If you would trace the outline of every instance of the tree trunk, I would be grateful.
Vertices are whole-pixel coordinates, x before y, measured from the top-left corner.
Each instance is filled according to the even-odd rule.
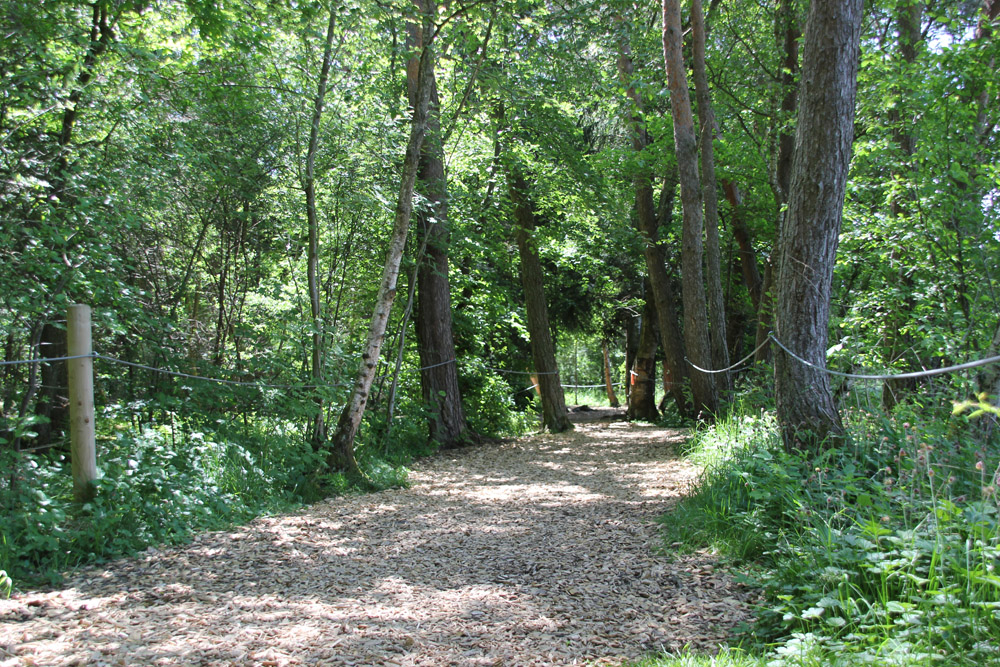
[[[569,420],[559,374],[555,360],[554,347],[550,332],[542,269],[536,246],[532,237],[535,229],[535,218],[528,192],[528,183],[521,174],[512,171],[509,175],[509,186],[516,222],[516,237],[521,265],[520,275],[525,298],[527,321],[535,370],[538,375],[538,387],[541,398],[543,426],[554,433],[570,430],[574,427]]]
[[[634,377],[632,371],[638,351],[638,345],[640,334],[640,328],[641,316],[633,316],[628,319],[625,326],[625,339],[626,357],[625,361],[626,375],[624,390],[626,401],[626,405],[630,405],[632,398],[632,388],[634,385]]]
[[[430,410],[429,437],[445,448],[457,447],[467,441],[469,436],[462,404],[452,326],[449,273],[449,252],[450,234],[448,216],[448,197],[440,123],[440,108],[434,71],[429,76],[431,95],[428,112],[427,136],[421,152],[418,180],[427,203],[416,212],[418,238],[426,242],[426,255],[418,267],[417,281],[418,289],[417,309],[415,322],[421,368],[422,397]],[[411,103],[415,105],[419,63],[411,58],[407,68],[408,91]],[[430,14],[436,12],[432,0],[414,0],[421,11]],[[423,42],[415,24],[411,23],[412,37],[417,45]]]
[[[627,418],[631,421],[635,420],[653,422],[658,421],[659,415],[655,400],[656,381],[655,358],[657,345],[654,321],[656,313],[650,291],[647,290],[640,331],[638,348],[634,364],[631,372],[634,382],[628,407]]]
[[[610,407],[614,408],[618,408],[620,404],[613,388],[608,349],[608,341],[602,341],[603,360],[604,376],[607,395]]]
[[[890,261],[900,263],[895,274],[897,292],[904,296],[900,306],[890,313],[885,329],[885,354],[891,364],[902,358],[906,359],[901,370],[905,372],[919,370],[908,353],[912,343],[912,337],[903,330],[905,323],[909,320],[916,305],[913,293],[913,283],[905,264],[907,248],[897,247],[890,253]],[[921,30],[922,5],[914,2],[896,7],[896,20],[898,31],[898,50],[900,57],[899,65],[904,71],[902,81],[913,74],[913,67],[917,57],[917,46],[922,39]],[[901,112],[900,104],[896,104],[889,111],[893,137],[898,147],[901,164],[896,164],[895,179],[906,178],[906,173],[914,168],[912,158],[917,144],[910,115]],[[892,410],[899,401],[917,389],[916,379],[892,379],[884,381],[882,395],[883,406],[887,412]],[[895,221],[908,217],[911,196],[896,193],[890,202],[890,214]],[[897,91],[904,105],[912,91]]]
[[[834,402],[825,368],[831,288],[852,142],[862,9],[861,0],[813,0],[806,29],[800,101],[788,210],[781,236],[781,260],[777,294],[776,333],[779,340],[802,358],[820,368],[809,367],[780,350],[775,351],[776,399],[778,420],[786,448],[814,451],[837,445],[846,434]]]
[[[755,344],[755,363],[766,363],[772,360],[772,346],[766,342],[774,327],[775,295],[775,281],[780,260],[781,235],[790,185],[795,144],[795,134],[791,126],[798,104],[799,43],[801,36],[797,14],[797,3],[793,0],[780,0],[775,22],[775,38],[782,56],[782,71],[780,79],[780,89],[782,93],[777,122],[779,128],[771,184],[777,209],[775,240],[770,254],[765,261],[765,270],[762,284]]]
[[[66,361],[40,364],[40,382],[38,400],[35,406],[35,414],[46,419],[34,427],[36,435],[32,446],[38,448],[51,446],[54,439],[67,431],[69,414],[68,391],[68,378]],[[56,358],[66,356],[67,352],[66,331],[47,321],[42,327],[39,347],[42,358]]]
[[[755,312],[759,311],[761,304],[762,279],[759,269],[756,254],[754,250],[750,231],[743,216],[742,207],[742,197],[737,186],[732,181],[724,180],[722,186],[732,210],[731,223],[734,238],[737,243],[739,250],[738,254],[741,272],[745,286],[748,291]]]
[[[701,0],[692,0],[691,11],[691,21],[693,37],[693,74],[701,133],[701,158],[702,190],[704,203],[705,245],[705,262],[707,274],[707,303],[710,322],[710,339],[712,364],[715,369],[727,368],[730,364],[726,336],[727,330],[724,297],[722,286],[717,187],[715,172],[713,143],[715,131],[715,117],[712,109],[706,69],[705,54],[706,30]],[[717,390],[728,393],[732,390],[732,378],[729,372],[714,375]]]
[[[414,108],[391,235],[383,272],[366,343],[358,369],[353,391],[339,418],[337,430],[331,439],[331,450],[327,460],[329,466],[347,473],[349,477],[364,478],[354,455],[354,440],[362,418],[372,384],[392,305],[395,295],[400,263],[405,245],[413,204],[413,195],[419,163],[421,148],[426,130],[428,108],[431,93],[430,76],[435,60],[430,43],[426,44],[421,53],[417,103]]]
[[[318,387],[314,391],[316,413],[313,419],[311,438],[314,447],[319,448],[326,439],[322,393],[318,386],[323,385],[324,371],[324,325],[321,307],[320,286],[318,271],[319,251],[319,225],[317,211],[315,187],[315,162],[318,149],[320,124],[322,117],[332,59],[332,51],[337,13],[331,9],[328,22],[321,68],[313,110],[306,160],[306,170],[303,184],[305,193],[308,230],[307,272],[312,324],[311,374],[313,383]]]
[[[644,238],[644,257],[651,286],[651,292],[655,305],[655,312],[664,347],[665,389],[675,402],[681,414],[686,414],[688,410],[683,390],[684,380],[687,374],[684,358],[684,347],[675,305],[676,299],[666,267],[663,249],[658,242],[658,228],[657,211],[654,205],[652,178],[648,168],[641,168],[633,177],[638,227]],[[630,120],[634,151],[639,154],[653,142],[646,130],[643,115],[643,100],[633,81],[634,68],[628,43],[624,39],[620,45],[618,64],[619,75],[625,85],[631,103]],[[667,209],[672,209],[672,188],[671,186]]]
[[[702,269],[703,255],[703,218],[701,188],[699,176],[697,143],[682,52],[682,33],[679,0],[663,0],[663,46],[670,93],[676,155],[680,180],[683,216],[682,233],[682,292],[684,311],[684,337],[687,354],[694,365],[709,369],[712,365],[705,289]],[[714,414],[719,410],[715,383],[711,375],[692,370],[691,381],[695,412],[705,418]]]
[[[69,183],[71,165],[69,155],[78,114],[85,91],[95,75],[98,60],[108,49],[114,38],[114,30],[121,8],[112,15],[103,3],[94,3],[89,34],[89,44],[61,117],[58,143],[60,150],[51,179],[52,188],[51,201],[58,203],[60,217],[74,207],[77,198]],[[49,420],[36,426],[35,447],[49,447],[53,435],[66,430],[68,423],[68,378],[64,361],[41,365],[41,383],[38,402],[35,407],[36,414]],[[49,322],[44,322],[39,352],[44,359],[65,356],[66,333]],[[64,280],[57,291],[61,292],[65,285]]]

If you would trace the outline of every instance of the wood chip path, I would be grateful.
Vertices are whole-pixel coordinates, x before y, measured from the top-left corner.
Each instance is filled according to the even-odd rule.
[[[189,545],[155,551],[75,574],[60,591],[23,593],[0,603],[0,667],[32,665],[470,665],[548,665],[619,664],[662,649],[691,648],[710,651],[750,616],[753,593],[740,587],[705,554],[671,559],[662,554],[656,519],[684,492],[697,471],[672,453],[683,432],[618,422],[580,425],[568,434],[542,435],[446,452],[420,462],[411,474],[412,488],[329,500],[288,515],[262,518],[243,528],[200,535]]]

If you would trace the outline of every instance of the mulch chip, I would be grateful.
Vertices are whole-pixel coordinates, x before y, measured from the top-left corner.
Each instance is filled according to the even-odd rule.
[[[616,665],[662,649],[715,650],[739,624],[750,621],[756,593],[737,584],[707,553],[667,557],[655,522],[688,487],[698,470],[674,455],[673,447],[685,437],[682,431],[607,421],[578,425],[573,433],[542,435],[443,452],[418,463],[411,474],[412,488],[333,498],[291,514],[261,518],[237,530],[201,534],[185,547],[150,549],[141,556],[74,573],[60,591],[22,593],[0,603],[0,667],[92,665],[400,665]]]

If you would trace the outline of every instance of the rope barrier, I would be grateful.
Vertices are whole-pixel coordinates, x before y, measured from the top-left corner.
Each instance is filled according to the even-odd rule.
[[[737,368],[755,356],[769,341],[765,340],[752,352],[739,361],[724,369],[716,370],[710,370],[701,368],[693,363],[685,356],[685,361],[694,369],[707,374],[717,374],[731,371]]]
[[[26,365],[29,364],[46,363],[79,359],[84,358],[94,358],[98,356],[92,352],[91,354],[66,356],[49,358],[44,358],[24,360],[0,361],[0,366]]]
[[[878,374],[874,375],[845,373],[828,369],[812,363],[797,355],[782,343],[771,333],[768,337],[793,358],[803,364],[831,375],[854,379],[879,380],[917,379],[974,368],[1000,362],[1000,356],[997,356],[947,367],[924,371],[894,374]]]
[[[496,368],[487,366],[482,367],[496,372],[511,374],[528,375],[555,375],[559,373],[559,371],[540,372],[534,371],[516,371]]]
[[[304,389],[335,388],[348,386],[344,384],[276,384],[239,381],[195,375],[166,369],[161,369],[146,365],[122,360],[115,358],[95,353],[91,355],[84,355],[110,362],[172,376],[237,386],[242,386],[281,389]]]
[[[685,361],[698,372],[714,374],[733,371],[756,355],[771,340],[795,360],[805,365],[828,374],[851,379],[868,380],[884,380],[917,379],[975,368],[1000,362],[1000,355],[947,367],[916,372],[892,374],[864,374],[848,373],[832,370],[808,361],[796,354],[774,336],[773,331],[765,341],[746,357],[724,369],[714,370],[701,368],[685,357]],[[57,362],[86,358],[91,358],[172,376],[235,386],[281,389],[304,389],[341,388],[348,385],[343,383],[337,384],[276,384],[231,380],[197,375],[164,369],[119,359],[94,352],[90,354],[22,360],[0,361],[0,367],[7,366]],[[538,372],[508,370],[485,366],[489,370],[502,373],[525,375],[556,375],[560,371]],[[419,371],[426,370],[457,362],[456,358],[412,370]],[[563,384],[562,388],[602,388],[606,384],[584,385],[573,385]],[[539,385],[534,385],[515,392],[511,396],[535,389]],[[621,386],[621,382],[612,386]]]
[[[431,369],[453,363],[457,362],[457,359],[452,359],[450,360],[430,365],[415,369],[410,369],[414,372],[417,372]]]

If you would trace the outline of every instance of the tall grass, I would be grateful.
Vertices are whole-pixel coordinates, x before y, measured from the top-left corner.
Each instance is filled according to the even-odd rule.
[[[910,407],[889,419],[859,409],[845,413],[853,437],[851,446],[813,456],[783,451],[772,414],[741,408],[695,435],[688,456],[706,466],[694,491],[664,522],[667,540],[695,548],[714,548],[739,566],[754,572],[767,600],[752,636],[746,638],[771,665],[940,664],[953,665],[1000,664],[1000,539],[997,488],[1000,477],[1000,449],[995,441],[984,442],[978,429],[964,417]]]

